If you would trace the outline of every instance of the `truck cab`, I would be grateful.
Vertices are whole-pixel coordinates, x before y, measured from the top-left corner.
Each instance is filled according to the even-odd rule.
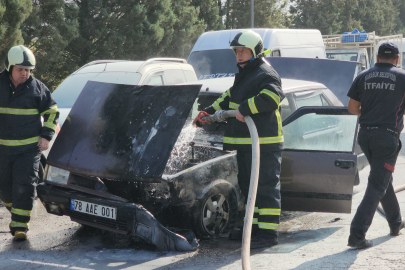
[[[354,78],[362,71],[371,67],[375,64],[379,46],[385,42],[392,42],[398,45],[401,57],[399,62],[398,67],[404,67],[404,63],[403,60],[404,54],[403,35],[378,36],[373,32],[365,33],[367,32],[359,32],[356,30],[351,33],[338,34],[334,35],[323,35],[323,40],[326,50],[327,58],[346,61],[355,61],[360,63],[356,71]]]
[[[360,63],[361,64],[357,66],[356,71],[356,75],[364,70],[369,69],[370,67],[370,63],[367,51],[365,48],[359,48],[357,49],[330,49],[326,50],[326,53],[327,59],[335,60],[348,61],[352,61]]]

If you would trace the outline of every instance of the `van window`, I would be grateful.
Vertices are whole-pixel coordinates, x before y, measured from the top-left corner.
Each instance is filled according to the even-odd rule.
[[[225,77],[234,77],[238,71],[236,59],[234,52],[230,49],[218,49],[220,50],[215,50],[195,51],[191,53],[187,61],[188,63],[192,65],[196,73],[198,80],[205,79],[209,79]]]
[[[275,50],[271,52],[271,56],[276,57],[281,57],[281,55],[280,50]]]

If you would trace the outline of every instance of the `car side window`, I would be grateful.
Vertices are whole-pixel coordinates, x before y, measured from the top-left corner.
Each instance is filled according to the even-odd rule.
[[[164,85],[163,80],[163,76],[161,75],[157,75],[152,77],[151,77],[148,82],[145,83],[145,85]]]
[[[286,95],[286,96],[282,101],[280,105],[280,110],[282,121],[283,121],[289,117],[292,113],[293,109],[292,110],[291,105],[288,99],[288,96],[290,95]]]
[[[303,116],[283,127],[285,149],[293,150],[328,151],[337,151],[350,152],[352,151],[356,128],[357,121],[357,117],[350,115],[326,115],[311,113]]]
[[[322,106],[332,106],[332,105],[326,98],[323,94],[321,94]]]
[[[295,94],[297,109],[306,106],[331,106],[326,99],[319,90],[317,91],[312,91],[301,93]],[[333,125],[334,121],[329,119],[327,116],[321,116],[317,117],[318,121],[312,121],[312,119],[308,117],[303,118],[300,122],[302,126],[300,127],[302,134],[308,134],[316,132],[325,128],[325,124],[324,121],[330,121],[330,124]]]
[[[168,85],[173,85],[181,83],[187,82],[186,78],[184,74],[183,70],[179,69],[175,69],[171,70],[165,70],[164,72],[165,80]]]
[[[280,50],[275,50],[271,52],[271,56],[276,57],[281,57],[281,55]]]
[[[310,93],[295,94],[296,103],[297,105],[297,109],[301,107],[308,106],[324,106],[323,103],[322,98],[320,93],[312,92],[308,92]]]

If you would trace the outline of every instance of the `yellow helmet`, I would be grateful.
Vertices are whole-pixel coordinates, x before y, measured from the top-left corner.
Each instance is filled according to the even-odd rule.
[[[34,69],[35,67],[36,62],[35,57],[31,50],[26,47],[22,45],[18,45],[11,48],[8,53],[5,62],[7,72],[8,71],[10,71],[10,67],[14,65],[23,67],[27,69]]]
[[[264,47],[262,39],[259,34],[251,30],[243,30],[235,36],[233,40],[230,45],[230,48],[234,50],[236,54],[235,49],[238,48],[245,47],[251,49],[255,59],[260,53],[264,52],[263,51],[263,47]]]

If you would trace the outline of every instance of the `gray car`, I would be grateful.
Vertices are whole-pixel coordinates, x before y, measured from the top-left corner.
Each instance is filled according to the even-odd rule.
[[[81,139],[71,148],[65,145],[51,150],[56,158],[50,159],[45,172],[44,184],[38,187],[38,194],[49,213],[69,216],[78,223],[126,234],[133,234],[155,244],[153,233],[157,221],[167,227],[192,230],[199,238],[209,238],[224,232],[237,221],[238,213],[244,209],[244,201],[237,184],[236,152],[222,151],[223,124],[206,125],[202,130],[190,126],[191,121],[199,111],[213,102],[223,93],[223,85],[230,83],[227,78],[219,78],[205,81],[182,130],[175,144],[163,172],[151,178],[127,179],[111,179],[111,165],[108,170],[94,170],[98,165],[91,159],[82,159],[92,173],[77,170],[74,166],[74,155],[81,155],[83,151],[92,151],[90,146],[94,144]],[[356,152],[357,116],[347,114],[347,110],[331,91],[324,84],[313,82],[287,79],[283,79],[283,90],[286,96],[281,106],[285,144],[283,155],[281,180],[282,202],[282,210],[350,213],[352,194],[357,172],[366,165],[364,155]],[[157,219],[149,217],[139,218],[142,208]],[[72,133],[79,127],[74,125],[76,119],[73,113],[70,129]],[[108,136],[101,134],[95,144],[101,145]],[[104,209],[104,215],[94,214],[93,208]],[[88,209],[78,209],[79,203],[85,205]],[[154,136],[154,130],[149,130],[149,135]],[[117,150],[114,159],[121,155]],[[105,156],[108,151],[104,150],[100,153]],[[142,219],[149,219],[146,226]],[[65,136],[57,142],[70,138]],[[65,158],[71,158],[63,164]],[[115,215],[111,219],[111,212]]]

